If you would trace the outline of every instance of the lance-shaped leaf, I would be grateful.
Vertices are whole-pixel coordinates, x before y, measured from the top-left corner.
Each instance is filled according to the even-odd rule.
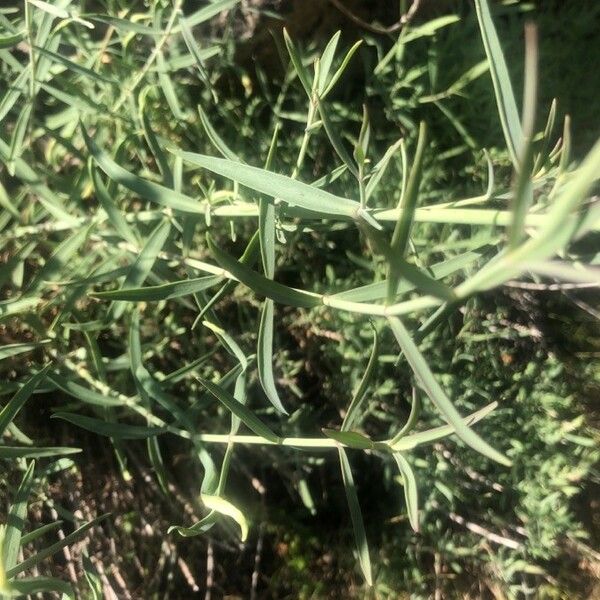
[[[523,142],[523,134],[517,106],[507,66],[492,18],[488,0],[475,0],[475,3],[482,40],[489,63],[496,99],[497,106],[508,149],[514,166],[518,168]]]
[[[227,270],[241,282],[246,285],[256,293],[263,295],[280,303],[300,307],[311,308],[321,303],[321,296],[317,294],[306,292],[277,283],[250,269],[218,247],[209,235],[207,235],[207,242],[210,250],[220,266]]]
[[[0,437],[2,436],[9,425],[37,387],[44,379],[51,365],[50,363],[31,377],[27,381],[3,408],[0,412]]]
[[[450,425],[444,425],[428,430],[408,435],[396,436],[388,443],[392,450],[399,451],[405,451],[410,450],[420,445],[433,442],[455,433],[455,429]],[[468,426],[472,425],[484,418],[497,407],[497,402],[493,402],[463,419],[464,423]]]
[[[81,428],[96,434],[117,439],[143,439],[164,433],[166,428],[155,428],[112,422],[108,422],[94,418],[78,414],[65,412],[58,412],[53,414],[51,418],[58,418],[69,422]]]
[[[95,81],[99,83],[105,83],[117,85],[117,81],[103,75],[102,75],[96,71],[83,66],[69,59],[62,55],[42,47],[35,45],[35,51],[54,62],[63,66],[67,69],[77,74]]]
[[[123,214],[119,209],[114,201],[110,196],[96,168],[90,160],[89,167],[90,176],[92,180],[97,198],[106,212],[111,223],[119,235],[125,240],[137,247],[139,244],[137,237],[133,230],[126,220]]]
[[[261,420],[247,407],[241,403],[220,386],[206,380],[199,379],[200,383],[226,407],[231,412],[235,415],[250,429],[256,434],[273,443],[278,444],[281,439]]]
[[[45,340],[35,343],[26,343],[8,344],[0,347],[0,361],[23,353],[31,351],[50,343],[50,340]]]
[[[482,257],[486,251],[470,251],[432,265],[428,269],[435,279],[440,279],[463,269]],[[370,302],[386,298],[388,282],[385,280],[334,294],[333,297],[338,299],[359,302]],[[402,279],[398,284],[395,294],[397,296],[407,293],[415,289],[415,285],[406,279]]]
[[[93,223],[88,226],[77,230],[60,244],[38,272],[27,288],[26,294],[31,295],[37,292],[47,283],[58,279],[64,272],[66,265],[68,265],[75,254],[85,242],[91,229],[96,225]]]
[[[537,96],[537,81],[538,77],[537,66],[538,55],[537,42],[537,31],[534,25],[530,23],[525,26],[525,41],[526,49],[524,94],[523,109],[523,143],[519,160],[519,167],[514,186],[514,194],[512,210],[512,222],[509,231],[508,245],[512,248],[517,247],[524,237],[525,221],[528,212],[534,200],[532,175],[534,152],[533,141]]]
[[[221,497],[217,496],[202,494],[201,499],[205,506],[211,510],[232,518],[240,527],[241,533],[241,540],[242,542],[246,541],[248,533],[248,523],[242,511],[239,509],[229,501]]]
[[[322,430],[324,435],[338,442],[344,446],[355,449],[373,449],[374,445],[373,441],[366,436],[358,432],[345,430],[340,431],[331,429],[323,428]]]
[[[259,329],[257,352],[257,358],[259,379],[263,389],[269,400],[277,410],[284,414],[288,414],[279,397],[279,395],[275,386],[273,370],[273,334],[274,312],[274,305],[272,299],[266,299],[262,308]]]
[[[107,395],[81,385],[56,373],[49,373],[48,378],[56,387],[73,397],[87,404],[105,407],[114,407],[123,405],[123,400],[115,394]]]
[[[422,403],[416,389],[413,386],[411,409],[407,421],[396,435],[391,440],[389,445],[393,447],[395,443],[407,435],[415,426],[420,415]]]
[[[5,93],[0,100],[0,123],[9,112],[18,100],[26,87],[27,81],[29,80],[31,71],[29,66],[26,66],[19,74],[8,88],[7,88]]]
[[[145,199],[173,209],[192,214],[204,214],[204,207],[196,200],[181,193],[137,176],[122,167],[112,160],[108,154],[99,148],[89,135],[84,126],[80,124],[85,143],[89,151],[98,165],[106,174],[109,178],[130,190]]]
[[[148,238],[136,259],[131,266],[121,287],[123,289],[136,288],[142,284],[150,273],[159,254],[162,250],[168,239],[171,229],[171,224],[170,220],[166,219],[157,225]],[[125,303],[121,301],[116,301],[111,308],[111,314],[114,319],[118,319],[121,315],[125,307]]]
[[[273,300],[266,298],[262,306],[258,332],[257,357],[259,380],[268,399],[275,408],[282,413],[287,414],[276,388],[273,370],[274,305]],[[274,203],[261,196],[259,203],[259,236],[262,261],[265,277],[272,280],[275,274],[275,242],[276,228]],[[275,127],[265,165],[266,170],[270,168],[277,144],[279,126]]]
[[[26,446],[22,447],[12,446],[6,446],[0,445],[0,459],[35,458],[57,457],[59,456],[80,453],[82,450],[78,448],[68,447],[38,447]]]
[[[404,456],[400,453],[394,453],[393,455],[402,476],[405,498],[409,519],[411,526],[415,532],[419,532],[418,503],[418,490],[415,477],[412,468]]]
[[[75,598],[72,586],[67,582],[57,578],[41,577],[21,578],[14,580],[9,583],[11,595],[32,597],[31,595],[45,592],[49,593],[53,592],[62,594],[62,598],[71,600]]]
[[[181,33],[188,50],[192,57],[193,57],[201,79],[204,83],[206,87],[211,93],[215,102],[217,102],[218,98],[212,85],[208,74],[204,65],[201,49],[198,45],[185,17],[180,13],[178,22]]]
[[[419,382],[431,400],[442,414],[447,422],[454,428],[458,436],[468,445],[485,456],[506,466],[510,466],[511,462],[502,454],[493,448],[471,429],[466,424],[437,381],[415,343],[401,321],[395,317],[389,317],[388,321],[397,340]]]
[[[54,554],[73,543],[81,539],[84,533],[110,516],[110,512],[88,522],[66,536],[58,542],[40,550],[33,555],[12,568],[8,569],[6,573],[8,577],[12,577],[33,567]]]
[[[283,32],[285,44],[292,62],[295,71],[309,99],[311,98],[312,83],[311,85],[309,72],[303,64],[299,53],[294,43],[291,39],[286,29],[284,27]]]
[[[341,427],[342,431],[348,431],[352,429],[359,423],[362,416],[362,410],[364,401],[367,397],[367,391],[375,374],[377,363],[379,356],[379,339],[377,331],[374,327],[374,334],[373,345],[366,369],[356,390],[353,395],[352,399],[347,412],[345,416]]]
[[[196,293],[212,287],[222,281],[223,277],[216,275],[210,275],[203,277],[190,279],[153,286],[134,288],[123,288],[118,290],[114,290],[91,293],[90,295],[97,298],[133,302],[143,301],[150,302],[172,299]]]
[[[417,147],[414,160],[406,186],[398,205],[399,213],[390,244],[390,259],[396,257],[397,261],[389,260],[388,269],[388,287],[387,300],[389,304],[393,301],[399,278],[401,265],[396,262],[404,259],[406,252],[418,199],[419,188],[421,183],[424,153],[426,141],[426,125],[423,120],[420,124]]]
[[[288,204],[307,209],[329,218],[335,216],[356,217],[360,206],[358,202],[332,194],[323,190],[295,180],[289,177],[227,159],[212,157],[189,152],[180,152],[181,157],[188,163],[207,169],[217,174],[237,182],[256,191],[278,199]]]
[[[212,125],[207,115],[200,105],[197,106],[201,123],[210,141],[221,154],[226,158],[234,161],[243,162],[227,145],[223,139],[219,135]]]
[[[361,510],[351,469],[346,453],[342,447],[338,447],[342,476],[352,523],[359,562],[362,572],[366,582],[369,586],[373,585],[371,565],[367,539]]]
[[[15,176],[15,161],[21,156],[24,139],[29,125],[32,108],[32,102],[28,101],[21,110],[14,129],[11,140],[9,158],[7,164],[7,170],[11,176]]]
[[[216,0],[207,5],[190,14],[187,18],[187,24],[189,27],[193,27],[207,21],[216,15],[224,11],[230,10],[238,4],[239,4],[240,0]],[[177,28],[174,28],[173,32],[177,31]]]
[[[6,528],[4,532],[3,549],[3,556],[0,557],[5,571],[10,571],[16,564],[18,557],[22,533],[25,528],[25,523],[27,516],[27,505],[33,481],[33,475],[35,464],[33,460],[28,466],[26,471],[17,490],[15,497],[8,514]]]

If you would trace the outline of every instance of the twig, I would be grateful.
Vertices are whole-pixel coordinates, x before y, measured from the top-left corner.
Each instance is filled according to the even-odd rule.
[[[259,529],[258,540],[257,540],[254,564],[254,567],[251,580],[251,587],[250,600],[256,600],[257,596],[257,590],[260,573],[260,567],[264,542],[264,522],[261,522]]]
[[[102,562],[93,555],[90,559],[97,571],[101,581],[102,587],[102,592],[104,595],[105,600],[118,600],[118,597],[111,584],[104,570]]]
[[[400,20],[388,27],[383,27],[371,24],[366,22],[352,12],[339,0],[330,0],[331,3],[341,12],[357,25],[374,33],[384,35],[393,33],[405,26],[413,19],[420,5],[421,0],[413,0],[413,1],[409,9],[405,14],[401,16]]]
[[[511,280],[504,283],[505,286],[534,291],[560,291],[578,289],[586,289],[598,287],[600,286],[600,284],[592,282],[588,283],[556,283],[548,284],[518,281],[514,280]]]
[[[465,527],[469,530],[492,542],[515,550],[521,548],[521,544],[515,540],[499,535],[488,530],[477,524],[467,521],[462,517],[455,513],[449,513],[449,518],[455,522]]]
[[[190,569],[185,561],[180,557],[178,557],[177,562],[181,572],[186,580],[193,592],[198,592],[200,589],[195,580]]]
[[[206,585],[205,600],[211,600],[212,595],[212,591],[214,584],[214,564],[213,547],[212,542],[209,538],[207,548],[206,571],[207,571],[206,578]]]
[[[262,520],[259,527],[259,533],[256,548],[253,571],[251,579],[251,585],[250,600],[256,600],[258,584],[260,573],[260,567],[264,542],[264,535],[265,525],[264,520]],[[260,480],[253,476],[251,480],[253,486],[259,493],[261,497],[261,504],[263,507],[263,515],[266,509],[265,507],[266,503],[265,499],[266,493],[266,489]]]
[[[577,306],[589,314],[596,319],[600,320],[600,312],[588,304],[567,291],[563,291],[563,294],[572,302]]]

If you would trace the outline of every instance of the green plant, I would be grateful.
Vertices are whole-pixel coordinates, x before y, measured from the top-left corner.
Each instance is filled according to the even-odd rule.
[[[229,477],[239,445],[337,452],[363,575],[368,584],[374,583],[365,527],[349,458],[359,451],[378,458],[403,484],[408,521],[419,530],[418,470],[413,453],[452,434],[487,458],[509,467],[515,447],[501,454],[502,438],[477,435],[471,427],[497,407],[495,400],[462,416],[421,348],[462,307],[482,293],[522,276],[597,284],[592,248],[573,244],[598,227],[597,207],[587,201],[600,172],[600,146],[596,145],[578,168],[570,162],[568,119],[560,146],[549,150],[555,115],[552,109],[544,133],[534,136],[535,42],[528,43],[522,123],[486,0],[476,2],[487,62],[466,73],[452,89],[460,89],[490,68],[508,156],[515,173],[507,187],[496,188],[492,158],[488,158],[489,186],[480,196],[423,205],[422,188],[428,160],[427,127],[421,123],[414,148],[400,138],[377,157],[368,107],[353,132],[342,135],[333,91],[359,46],[338,57],[336,34],[310,69],[287,33],[282,40],[290,59],[284,87],[298,86],[307,99],[304,133],[295,145],[283,141],[285,92],[267,108],[276,115],[270,141],[260,140],[245,161],[225,142],[215,122],[236,120],[219,106],[221,90],[206,61],[220,49],[199,47],[190,29],[235,4],[235,0],[216,2],[187,17],[175,6],[153,3],[150,11],[120,19],[114,6],[103,16],[71,10],[69,1],[52,5],[27,1],[24,14],[0,14],[8,33],[2,38],[2,69],[12,84],[0,101],[0,114],[6,119],[0,156],[9,176],[0,194],[3,203],[1,244],[11,256],[0,273],[8,298],[0,304],[0,317],[26,341],[3,346],[1,357],[34,356],[5,391],[10,397],[1,414],[11,445],[0,446],[0,456],[21,459],[16,468],[34,469],[22,461],[36,455],[57,458],[71,449],[32,447],[13,420],[34,392],[61,392],[70,398],[68,406],[53,407],[52,417],[111,440],[124,480],[131,479],[132,444],[140,439],[159,486],[168,499],[173,495],[172,448],[181,442],[203,472],[200,501],[193,511],[205,516],[171,530],[185,536],[196,536],[233,519],[246,539],[250,512],[230,494]],[[294,381],[295,363],[277,353],[277,313],[287,314],[288,307],[303,309],[309,322],[347,323],[339,333],[360,330],[362,351],[345,374],[355,385],[352,394],[331,390],[348,407],[333,429],[310,414],[306,395]],[[398,343],[396,367],[413,392],[406,422],[385,418],[372,436],[362,430],[382,353],[392,335]],[[343,234],[359,258],[339,266],[358,280],[340,292],[332,259],[317,289],[305,285],[302,268],[286,268],[304,260],[294,252],[314,242],[322,247]],[[453,20],[406,29],[379,65],[381,69],[412,40]],[[428,397],[446,424],[416,432],[423,396]],[[329,142],[323,176],[307,185],[312,147]],[[418,238],[439,224],[443,233],[434,250],[419,247]],[[29,61],[23,65],[6,49],[28,41]],[[9,586],[21,586],[12,561],[4,561]],[[198,76],[185,72],[184,83],[173,83],[178,69],[196,68]],[[310,487],[300,478],[299,493],[310,507]],[[541,533],[537,550],[542,556],[550,541]],[[148,55],[140,68],[135,43]],[[284,397],[277,373],[280,368],[287,383]],[[81,47],[78,55],[65,58],[68,47]],[[397,154],[400,159],[401,184],[396,182]],[[290,176],[277,174],[274,164],[281,164]],[[184,364],[175,349],[185,343]],[[197,117],[194,98],[199,94],[202,101]]]

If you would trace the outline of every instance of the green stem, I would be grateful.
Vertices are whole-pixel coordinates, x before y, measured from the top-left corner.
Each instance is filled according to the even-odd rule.
[[[121,95],[113,108],[113,113],[116,113],[122,105],[131,95],[144,78],[156,59],[170,35],[174,26],[176,18],[180,11],[182,0],[177,0],[171,14],[164,33],[154,48],[143,67],[137,73],[133,81],[129,86],[125,86]]]
[[[270,441],[262,437],[249,435],[205,434],[201,434],[195,438],[202,442],[209,443],[223,443],[221,444],[237,443],[253,445],[274,445],[307,448],[321,448],[334,449],[343,444],[333,439],[327,438],[307,438],[295,437],[281,438],[278,443]]]
[[[24,12],[28,43],[29,47],[30,67],[30,100],[32,103],[35,93],[35,65],[34,44],[32,24],[32,15],[28,0],[24,0]]]

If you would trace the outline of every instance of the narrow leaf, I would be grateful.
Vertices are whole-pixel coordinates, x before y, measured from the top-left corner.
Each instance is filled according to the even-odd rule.
[[[275,282],[250,269],[218,247],[214,242],[211,237],[207,235],[207,242],[211,252],[219,264],[256,293],[259,293],[280,303],[300,307],[311,308],[321,303],[321,296],[308,292],[301,291]]]
[[[202,277],[163,284],[160,285],[134,288],[122,288],[118,290],[114,290],[91,293],[91,296],[101,299],[107,299],[134,302],[142,301],[147,302],[152,302],[171,299],[197,293],[212,287],[222,281],[223,277],[216,275],[210,275]]]
[[[248,408],[239,402],[230,394],[220,386],[206,380],[199,379],[200,383],[226,407],[231,412],[235,415],[251,430],[258,435],[271,442],[277,444],[280,442],[280,438]]]
[[[56,373],[48,373],[48,380],[52,382],[55,386],[67,394],[87,404],[104,407],[114,407],[123,405],[123,400],[117,394],[111,395],[103,394],[79,384]]]
[[[423,120],[420,124],[417,147],[413,163],[408,180],[406,190],[401,199],[398,206],[399,212],[399,216],[393,234],[391,242],[391,252],[404,257],[406,249],[418,199],[419,188],[422,176],[424,152],[426,147],[427,131],[426,123]]]
[[[45,340],[35,343],[26,343],[8,344],[0,347],[0,361],[20,354],[22,353],[29,352],[47,344],[50,343],[50,340]]]
[[[8,513],[6,526],[4,534],[2,563],[7,576],[10,577],[10,571],[15,565],[17,561],[20,547],[21,536],[26,524],[28,499],[31,491],[35,464],[32,460],[29,464],[18,488],[13,502]]]
[[[192,13],[187,18],[187,23],[189,27],[193,27],[207,21],[221,12],[229,10],[239,4],[240,0],[214,0],[214,1]]]
[[[48,2],[41,0],[27,0],[28,3],[33,5],[54,17],[62,19],[69,19],[69,13],[63,9]]]
[[[25,447],[7,446],[0,445],[0,459],[8,459],[13,460],[19,458],[37,458],[54,457],[79,453],[83,450],[78,448],[68,447],[33,447],[29,446]]]
[[[359,422],[362,416],[364,402],[367,397],[367,392],[375,373],[379,356],[379,337],[376,329],[374,328],[374,335],[373,344],[367,366],[358,387],[354,393],[349,407],[344,419],[341,427],[342,431],[352,430]]]
[[[121,289],[137,288],[143,283],[151,271],[158,256],[162,250],[169,236],[171,229],[171,220],[165,219],[157,225],[150,235],[133,264],[131,266],[121,287]],[[113,318],[118,319],[124,310],[125,304],[118,301],[113,306],[111,312]]]
[[[506,142],[513,164],[518,168],[523,142],[523,135],[515,98],[508,70],[492,18],[488,0],[475,0],[477,14],[481,35],[488,60],[496,97],[497,106]]]
[[[339,79],[345,71],[351,59],[362,43],[362,40],[359,40],[349,49],[341,63],[340,66],[333,75],[324,90],[319,90],[319,95],[322,101],[324,100],[334,87]]]
[[[173,209],[194,214],[204,214],[204,209],[200,203],[190,197],[161,185],[146,180],[131,173],[114,162],[107,153],[100,149],[90,137],[81,123],[82,133],[87,147],[101,169],[114,181],[122,185],[145,199]]]
[[[96,71],[83,66],[57,53],[36,45],[34,47],[36,51],[53,62],[57,63],[63,66],[67,69],[77,74],[95,81],[99,83],[106,83],[116,85],[119,83],[118,82],[101,74]]]
[[[467,426],[458,412],[438,383],[421,353],[401,321],[395,317],[389,317],[388,321],[393,332],[413,371],[429,397],[448,423],[453,426],[457,434],[466,444],[487,457],[509,467],[512,463],[502,454],[493,448]]]
[[[325,191],[282,175],[231,160],[207,156],[189,152],[179,152],[184,161],[209,170],[222,176],[233,180],[249,188],[272,197],[277,198],[289,204],[301,207],[329,217],[336,215],[350,217],[355,217],[360,206],[358,202],[337,196]]]
[[[418,496],[418,490],[415,477],[411,466],[404,456],[400,453],[394,453],[393,455],[402,476],[405,498],[410,524],[415,532],[419,531]]]
[[[52,364],[49,364],[32,376],[27,381],[3,408],[0,412],[0,437],[3,435],[7,427],[13,420],[25,403],[38,386],[45,378]]]
[[[308,97],[311,98],[312,92],[312,86],[310,82],[310,77],[308,71],[304,66],[298,51],[294,43],[291,39],[286,29],[284,27],[283,32],[285,44],[292,62],[295,71]]]
[[[133,230],[116,204],[109,194],[107,189],[101,179],[96,167],[95,167],[90,160],[89,167],[90,176],[93,183],[96,196],[104,210],[105,210],[111,223],[117,232],[123,239],[137,247],[139,242]]]
[[[75,231],[75,233],[61,242],[54,252],[38,272],[26,290],[27,295],[31,295],[42,289],[45,284],[59,279],[63,274],[66,265],[69,265],[72,259],[75,254],[85,242],[91,229],[96,225],[93,222],[90,226],[81,228]]]
[[[22,31],[14,34],[0,35],[0,49],[10,48],[16,45],[23,40],[25,36],[25,32]]]
[[[317,90],[319,94],[324,91],[335,56],[335,53],[341,32],[337,31],[327,44],[321,56],[320,61],[319,79],[317,85]]]
[[[7,576],[11,578],[20,573],[27,570],[68,546],[81,539],[84,533],[107,518],[111,514],[108,513],[94,519],[81,526],[73,532],[54,544],[38,551],[38,552],[9,570],[7,570]]]
[[[143,439],[164,433],[166,428],[153,428],[141,426],[129,425],[121,423],[103,421],[98,419],[78,414],[65,412],[58,412],[53,414],[51,418],[55,418],[67,421],[81,428],[96,434],[117,439]]]
[[[210,509],[231,518],[240,526],[241,534],[241,541],[245,543],[248,533],[248,523],[243,513],[235,506],[230,502],[221,497],[217,496],[202,494],[201,499],[205,506]]]
[[[57,578],[43,577],[25,578],[21,578],[13,580],[9,584],[13,594],[27,596],[43,592],[48,593],[54,592],[63,594],[62,599],[66,598],[71,599],[75,599],[72,586],[67,582]]]
[[[201,123],[210,141],[221,154],[226,158],[233,161],[242,162],[240,158],[232,151],[218,134],[210,122],[206,114],[200,105],[197,106]]]
[[[512,221],[510,226],[508,243],[511,248],[516,248],[524,236],[525,222],[527,214],[534,201],[532,176],[534,152],[533,143],[537,97],[538,61],[538,53],[537,30],[533,24],[529,23],[525,27],[525,74],[522,127],[523,133],[523,143],[519,160],[519,167],[516,179],[515,186],[512,213]]]
[[[360,565],[367,585],[372,586],[373,584],[370,557],[364,524],[351,468],[345,452],[343,448],[338,447],[342,476],[354,532],[355,541]]]
[[[8,158],[7,169],[11,176],[15,176],[15,160],[21,156],[24,139],[29,125],[32,108],[32,102],[28,101],[23,107],[16,122],[11,141],[9,159]]]
[[[283,405],[275,386],[273,370],[273,335],[274,305],[272,300],[267,298],[264,302],[261,313],[261,317],[259,327],[257,352],[257,356],[259,379],[263,389],[269,400],[277,410],[284,414],[288,414]]]

